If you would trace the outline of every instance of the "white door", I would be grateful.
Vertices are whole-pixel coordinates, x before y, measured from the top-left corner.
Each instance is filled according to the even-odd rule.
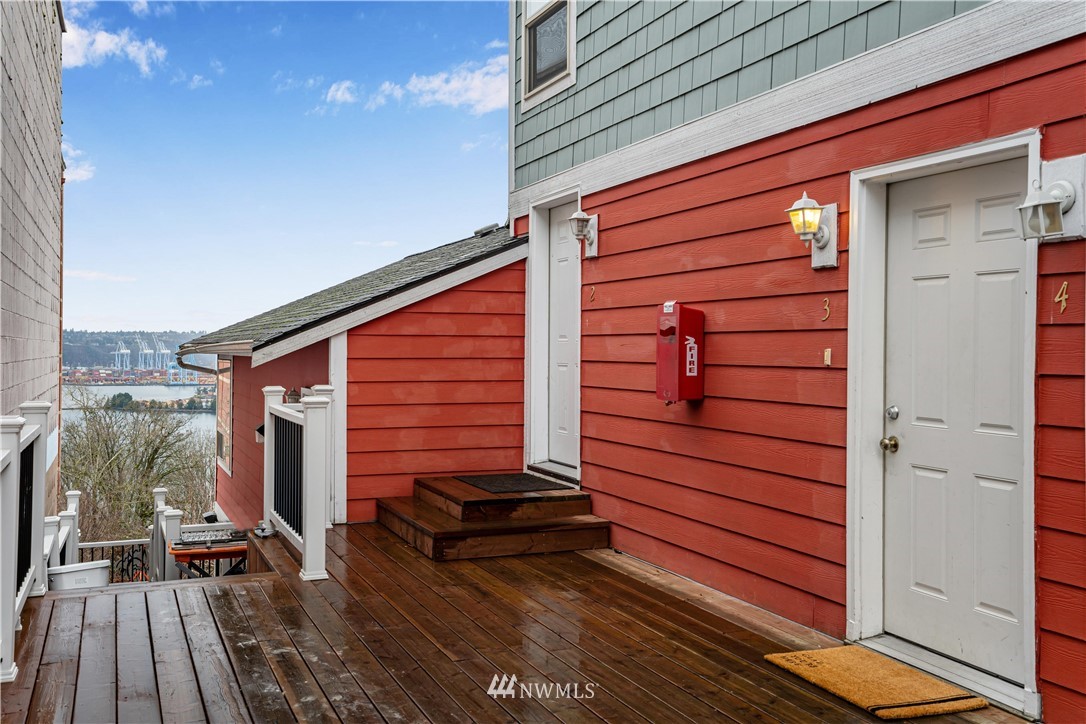
[[[549,233],[548,427],[548,457],[550,461],[573,468],[579,467],[580,456],[579,435],[580,276],[579,242],[573,237],[568,220],[579,206],[574,202],[550,210]]]
[[[1016,211],[1028,182],[1025,158],[897,183],[888,190],[885,404],[898,407],[898,419],[885,418],[885,436],[899,439],[898,452],[885,452],[885,532],[884,627],[886,632],[1020,684],[1024,679],[1024,661],[1023,594],[1023,388],[1026,246],[1018,230]]]

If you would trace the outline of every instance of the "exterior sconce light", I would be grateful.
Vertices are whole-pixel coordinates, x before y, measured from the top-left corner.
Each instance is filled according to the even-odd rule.
[[[584,258],[594,258],[598,256],[597,237],[598,215],[589,216],[579,209],[569,218],[570,225],[574,238],[584,242]]]
[[[1063,216],[1074,204],[1076,195],[1074,187],[1067,181],[1057,181],[1043,188],[1039,181],[1035,181],[1033,190],[1028,194],[1023,204],[1018,209],[1020,214],[1023,239],[1035,238],[1040,239],[1065,235]]]
[[[291,388],[291,390],[287,393],[285,398],[286,404],[296,404],[300,403],[301,399],[301,395],[296,388]]]
[[[796,201],[787,211],[794,231],[812,252],[812,269],[837,267],[837,203],[823,206],[810,199],[804,191],[802,198]]]

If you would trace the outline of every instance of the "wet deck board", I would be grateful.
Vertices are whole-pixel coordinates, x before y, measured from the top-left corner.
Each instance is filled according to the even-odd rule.
[[[327,534],[328,581],[302,582],[293,554],[274,539],[259,543],[269,573],[201,582],[118,587],[76,595],[66,592],[31,601],[23,615],[24,631],[15,653],[21,676],[1,689],[3,722],[76,721],[169,722],[414,721],[729,721],[738,722],[879,721],[866,713],[764,662],[764,653],[786,650],[804,635],[792,629],[776,637],[763,612],[746,628],[742,609],[699,605],[698,595],[666,585],[626,564],[595,554],[562,553],[442,563],[429,561],[383,528],[371,525],[337,526]],[[506,675],[532,687],[535,696],[495,697],[487,693],[495,677]],[[1014,716],[990,709],[932,722],[1017,722]],[[806,645],[832,645],[832,640],[811,634]]]

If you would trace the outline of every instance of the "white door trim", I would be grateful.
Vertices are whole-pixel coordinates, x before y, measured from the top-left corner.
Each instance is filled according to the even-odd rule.
[[[525,381],[525,471],[529,465],[546,469],[549,463],[548,397],[549,335],[549,289],[550,241],[549,237],[550,209],[575,201],[580,202],[581,194],[578,186],[572,186],[532,200],[529,213],[529,239],[527,255]],[[564,476],[580,479],[580,460],[574,470],[563,466],[554,470]],[[580,435],[580,384],[576,404],[576,436]],[[578,331],[577,358],[580,359],[580,335]]]
[[[1025,274],[1024,382],[1023,561],[1025,612],[1022,623],[1026,668],[1024,688],[1012,687],[989,675],[960,677],[942,656],[912,657],[883,634],[883,455],[877,444],[883,433],[884,399],[887,187],[890,183],[1024,156],[1028,158],[1029,179],[1023,179],[1023,192],[1041,175],[1040,132],[1035,129],[1012,135],[853,172],[850,180],[848,323],[848,368],[846,505],[847,509],[846,593],[846,637],[856,642],[880,636],[881,649],[975,689],[980,678],[993,679],[987,690],[992,699],[1036,716],[1040,706],[1036,675],[1034,522],[1034,436],[1035,414],[1034,387],[1036,335],[1037,241],[1028,241]]]

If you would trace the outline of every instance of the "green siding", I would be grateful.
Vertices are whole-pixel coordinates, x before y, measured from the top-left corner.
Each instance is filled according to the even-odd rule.
[[[523,112],[518,99],[514,109],[514,180],[516,189],[787,83],[982,5],[984,0],[697,0],[675,1],[582,0],[577,3],[576,85]],[[519,74],[522,45],[520,35],[522,5],[515,3],[514,72]],[[522,86],[519,77],[515,81],[516,99],[520,97]]]

